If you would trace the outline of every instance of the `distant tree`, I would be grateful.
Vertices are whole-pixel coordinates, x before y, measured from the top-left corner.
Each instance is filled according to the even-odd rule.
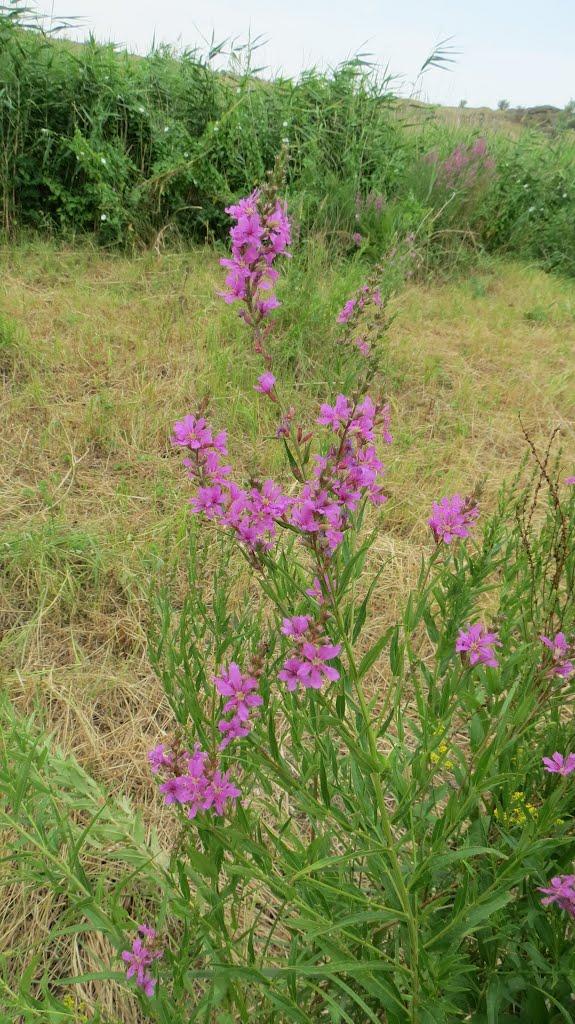
[[[465,108],[467,105],[467,101],[466,99],[462,99],[459,103],[459,108]]]
[[[500,99],[502,100],[498,101],[497,108],[502,111],[508,110],[510,106],[509,100],[505,99]]]

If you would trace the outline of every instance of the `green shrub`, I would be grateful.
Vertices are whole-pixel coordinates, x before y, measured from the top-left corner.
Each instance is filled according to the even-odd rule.
[[[559,131],[554,138],[526,130],[516,139],[489,133],[486,146],[496,168],[475,177],[442,178],[437,171],[457,149],[473,149],[478,134],[434,120],[409,127],[390,91],[393,82],[356,58],[326,74],[310,71],[297,80],[262,81],[247,69],[216,72],[212,64],[219,47],[203,58],[196,50],[177,55],[163,46],[142,59],[92,41],[79,45],[49,38],[20,24],[24,16],[17,8],[0,8],[0,184],[3,229],[9,234],[22,225],[71,235],[92,231],[104,245],[147,246],[166,239],[187,241],[224,236],[228,222],[222,207],[263,180],[284,143],[289,147],[286,188],[301,231],[322,233],[342,253],[355,251],[354,235],[362,235],[362,254],[377,260],[398,238],[415,232],[432,260],[448,263],[461,244],[513,252],[571,274],[575,272],[575,149],[570,131]],[[377,210],[369,200],[383,202]],[[437,164],[427,159],[435,151]]]

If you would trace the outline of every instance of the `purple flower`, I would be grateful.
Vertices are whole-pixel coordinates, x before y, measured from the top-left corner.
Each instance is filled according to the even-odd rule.
[[[275,435],[277,438],[288,437],[291,432],[291,423],[295,416],[295,408],[291,405],[283,414],[276,430]]]
[[[541,635],[540,638],[541,642],[551,651],[553,664],[549,671],[550,675],[562,678],[567,678],[575,672],[575,663],[571,660],[575,655],[575,651],[573,645],[569,644],[564,633],[559,631],[554,639]]]
[[[551,758],[543,758],[542,760],[546,770],[551,773],[556,773],[565,776],[570,775],[575,769],[575,754],[569,754],[565,757],[556,751]]]
[[[224,430],[214,436],[205,418],[187,414],[184,419],[175,423],[172,442],[175,446],[187,448],[191,455],[183,461],[191,476],[208,486],[222,484],[230,471],[230,467],[223,464],[220,457],[227,455],[227,435]],[[207,494],[200,499],[200,508],[203,501],[208,501],[208,507],[211,506]]]
[[[238,715],[234,715],[229,721],[224,719],[218,721],[218,729],[223,734],[223,738],[219,746],[219,750],[224,750],[229,744],[235,740],[244,738],[249,735],[251,728],[249,722],[241,719]]]
[[[311,597],[314,598],[319,605],[323,604],[325,600],[319,578],[315,577],[312,582],[312,586],[306,589],[306,594]]]
[[[362,241],[363,239],[361,233],[357,232],[353,232],[352,239],[354,243],[357,247],[361,246]]]
[[[376,427],[381,427],[384,439],[391,442],[389,430],[389,407],[380,403],[374,404],[369,395],[354,405],[346,396],[339,394],[334,405],[322,404],[318,421],[322,425],[331,427],[334,433],[339,434],[339,442],[324,455],[316,455],[313,476],[305,482],[299,494],[291,501],[290,522],[303,533],[318,535],[316,542],[327,556],[331,556],[341,542],[349,522],[350,513],[356,510],[364,496],[375,505],[381,504],[386,500],[381,487],[384,466],[378,457],[374,444]]]
[[[501,646],[497,633],[491,632],[486,632],[485,627],[480,623],[468,626],[467,630],[460,630],[455,648],[458,653],[464,653],[468,655],[470,665],[473,666],[479,663],[496,668],[499,664],[495,656],[494,647]]]
[[[224,778],[218,770],[211,773],[183,776],[169,779],[159,787],[165,798],[166,804],[177,803],[187,806],[187,814],[190,819],[194,819],[200,810],[206,810],[214,807],[217,814],[222,814],[223,810],[217,809],[224,806],[225,800],[215,800],[214,779],[216,790],[220,779]],[[240,791],[230,785],[230,792],[239,795]]]
[[[457,187],[470,187],[482,179],[488,171],[494,170],[495,164],[493,160],[487,156],[487,142],[485,138],[480,137],[470,146],[458,145],[446,159],[438,165],[437,176],[439,183],[450,188]],[[427,163],[437,163],[437,154],[436,151],[425,158]]]
[[[288,690],[292,692],[297,689],[300,681],[298,674],[302,662],[298,656],[292,656],[285,661],[282,668],[278,674],[278,678],[285,683]]]
[[[476,504],[467,499],[462,498],[458,493],[450,497],[443,497],[440,501],[433,504],[432,509],[432,514],[427,521],[433,532],[436,542],[442,541],[448,545],[456,538],[465,538],[469,536],[470,528],[479,515],[479,511]]]
[[[222,463],[221,457],[226,451],[226,433],[215,435],[204,419],[191,416],[176,426],[177,443],[189,449],[190,457],[184,460],[190,476],[199,485],[190,503],[193,514],[202,514],[235,532],[237,539],[255,555],[272,549],[280,525],[293,525],[303,534],[317,534],[314,543],[329,558],[341,543],[352,513],[364,498],[379,506],[386,500],[382,487],[384,467],[377,454],[375,443],[378,430],[386,443],[391,443],[389,406],[372,400],[369,394],[355,403],[341,393],[333,405],[322,403],[317,421],[340,436],[325,455],[316,455],[311,477],[303,482],[299,494],[289,496],[271,479],[254,485],[248,490],[239,486],[230,477],[231,467]],[[279,437],[289,434],[295,410],[289,408],[277,432]],[[270,387],[273,374],[261,387]],[[302,434],[305,443],[311,438]]]
[[[222,432],[214,436],[204,420],[199,421],[191,415],[175,427],[177,443],[190,448],[191,457],[183,460],[190,476],[200,485],[190,503],[192,513],[201,514],[234,530],[239,540],[252,550],[270,550],[277,531],[276,523],[284,517],[292,499],[285,495],[274,481],[269,479],[247,491],[230,479],[231,467],[222,463],[220,456],[226,452],[226,433]]]
[[[214,683],[219,694],[230,698],[225,704],[223,709],[225,713],[231,711],[242,722],[246,722],[249,717],[251,708],[263,705],[263,699],[259,694],[252,692],[258,688],[258,683],[255,678],[244,675],[236,663],[232,661],[227,670],[224,670],[220,676],[214,677]]]
[[[274,375],[270,372],[264,372],[258,379],[258,384],[253,387],[258,392],[265,395],[271,395],[275,387],[276,379]]]
[[[288,618],[284,618],[281,629],[281,632],[286,636],[298,638],[302,637],[309,629],[311,620],[309,616],[304,615]]]
[[[170,772],[169,777],[158,787],[167,804],[179,804],[184,806],[190,819],[194,819],[200,811],[211,809],[221,815],[228,798],[239,796],[240,792],[229,780],[227,774],[222,774],[215,758],[204,751],[197,744],[192,755],[187,751],[165,753],[161,745],[151,752],[152,771],[156,765]],[[224,721],[218,725],[224,738],[219,749],[224,749],[232,739],[239,738],[249,733],[249,728],[236,713],[230,722]],[[252,694],[248,677],[244,677],[244,700],[250,707],[261,702],[259,695]],[[239,707],[243,701],[237,689],[232,686],[233,694],[228,706]],[[232,671],[232,677],[236,679],[236,674]]]
[[[244,320],[254,327],[268,315],[270,311],[279,306],[278,300],[271,290],[279,275],[272,265],[279,254],[289,255],[286,251],[291,241],[291,231],[285,204],[277,200],[272,204],[259,190],[255,190],[251,195],[226,208],[226,212],[237,221],[230,230],[232,245],[231,258],[222,258],[219,263],[229,271],[225,280],[227,291],[220,293],[227,303],[241,302],[245,304],[241,314]]]
[[[162,767],[171,767],[173,764],[173,757],[167,752],[164,744],[159,744],[147,754],[151,772],[156,775]]]
[[[338,431],[342,423],[350,419],[351,411],[351,406],[348,399],[343,394],[338,395],[334,407],[324,402],[320,408],[320,414],[317,418],[317,423],[326,426],[331,426],[334,432]]]
[[[211,431],[208,426],[206,421],[203,417],[197,418],[192,415],[186,415],[183,420],[179,421],[174,424],[174,433],[172,439],[172,443],[177,446],[183,447],[187,447],[193,450],[197,450],[209,447],[213,444],[213,439]]]
[[[568,485],[575,485],[575,475],[571,476],[570,476],[565,479],[565,483]]]
[[[343,529],[345,517],[343,506],[335,495],[331,497],[326,489],[321,487],[321,483],[315,480],[305,484],[300,495],[293,504],[290,521],[304,533],[319,534],[321,545],[331,554],[336,549],[343,539]]]
[[[302,661],[298,674],[305,687],[319,689],[325,681],[333,682],[339,679],[339,673],[334,667],[325,664],[339,655],[341,651],[341,644],[326,644],[316,645],[308,642],[304,642],[301,649]]]
[[[356,304],[356,299],[351,299],[346,302],[344,306],[338,315],[337,319],[337,323],[344,324],[348,322],[353,314]]]
[[[195,513],[204,513],[208,519],[213,519],[220,518],[223,514],[225,505],[226,497],[221,485],[219,483],[199,488],[196,496],[190,500],[191,510]]]
[[[370,352],[370,346],[363,336],[359,336],[353,340],[353,344],[357,347],[361,354],[367,357]]]
[[[352,318],[356,319],[358,314],[371,304],[377,307],[382,307],[383,301],[380,289],[368,284],[364,284],[358,290],[355,296],[347,301],[337,317],[337,323],[344,325],[348,323]],[[362,240],[362,236],[358,233],[353,236],[356,245],[360,244]],[[363,346],[367,344],[360,338],[355,342],[365,354]]]
[[[318,644],[307,641],[303,641],[298,651],[291,657],[287,659],[278,675],[279,679],[285,682],[288,690],[293,691],[301,684],[306,688],[319,689],[326,682],[332,682],[339,679],[339,673],[334,667],[327,664],[327,662],[337,657],[341,650],[341,645],[323,642]]]
[[[539,887],[539,891],[546,894],[542,901],[543,906],[548,906],[555,903],[562,909],[566,911],[570,916],[575,918],[575,875],[562,875],[552,877],[550,887]]]
[[[364,441],[373,441],[375,436],[375,427],[380,426],[384,443],[391,444],[393,439],[389,429],[391,424],[390,408],[388,404],[375,405],[368,394],[362,402],[357,404],[354,414],[349,426],[350,433],[359,433]]]
[[[131,950],[122,951],[121,957],[128,966],[126,972],[127,979],[135,977],[136,983],[144,992],[148,996],[152,998],[157,981],[149,973],[148,969],[155,961],[163,956],[163,950],[152,947],[156,937],[155,930],[145,925],[140,925],[137,932],[148,941],[148,945],[138,936],[133,940]]]
[[[226,805],[229,800],[236,800],[241,794],[240,790],[229,781],[228,773],[222,773],[216,769],[207,785],[202,806],[203,810],[213,809],[217,815],[224,815]]]
[[[263,319],[267,314],[281,305],[276,296],[272,296],[268,299],[263,300],[259,300],[254,304],[257,310],[261,315]]]
[[[195,805],[199,808],[204,795],[206,780],[203,773],[179,776],[175,776],[168,779],[160,785],[159,790],[165,797],[165,803],[169,805],[174,803]]]
[[[243,673],[235,662],[231,662],[227,669],[223,671],[220,676],[214,677],[214,683],[219,694],[229,698],[224,705],[223,713],[233,713],[230,720],[223,719],[219,721],[218,728],[223,736],[220,746],[220,750],[224,750],[232,741],[244,738],[249,735],[251,728],[249,721],[250,715],[253,709],[263,704],[263,699],[260,694],[256,692],[258,685],[257,679]]]

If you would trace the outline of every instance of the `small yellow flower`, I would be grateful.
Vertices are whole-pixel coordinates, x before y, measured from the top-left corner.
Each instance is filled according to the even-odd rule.
[[[432,764],[437,765],[441,763],[443,767],[448,770],[454,767],[454,762],[445,756],[449,753],[449,745],[444,741],[442,741],[435,750],[430,753],[430,760]]]
[[[82,1000],[77,1004],[71,995],[65,995],[62,999],[62,1004],[68,1009],[74,1012],[74,1024],[88,1024],[91,1019],[90,1010],[86,1003]]]
[[[516,791],[512,793],[509,806],[507,810],[495,809],[494,815],[497,820],[507,827],[520,826],[526,825],[528,821],[536,819],[538,815],[538,808],[533,804],[525,801],[525,794],[521,791]]]

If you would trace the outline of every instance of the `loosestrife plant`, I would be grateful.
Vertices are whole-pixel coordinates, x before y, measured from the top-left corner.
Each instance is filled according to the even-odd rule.
[[[433,150],[426,154],[425,162],[435,167],[438,183],[450,189],[459,188],[469,188],[484,180],[495,170],[495,161],[488,153],[488,143],[484,137],[478,137],[473,143],[467,146],[459,143],[444,160],[440,160],[437,150]]]
[[[148,768],[174,821],[174,840],[161,881],[155,924],[140,927],[123,954],[130,981],[150,1018],[162,1021],[432,1022],[472,1019],[566,1019],[572,1008],[574,885],[571,828],[575,737],[570,714],[575,692],[574,650],[575,494],[561,483],[549,452],[535,455],[534,478],[505,490],[495,513],[489,517],[476,496],[442,496],[419,516],[429,544],[416,584],[398,621],[382,632],[378,626],[386,601],[376,540],[392,478],[382,460],[392,444],[390,408],[378,377],[377,330],[361,335],[374,310],[382,328],[385,305],[373,280],[348,300],[336,319],[361,354],[350,389],[325,395],[309,423],[285,400],[268,345],[277,274],[273,264],[290,242],[288,214],[276,194],[256,192],[228,209],[235,221],[225,298],[238,304],[264,366],[254,370],[254,386],[286,455],[286,472],[279,478],[242,478],[221,419],[202,407],[176,421],[171,442],[181,452],[190,490],[190,588],[183,605],[173,607],[168,586],[158,592],[151,652],[173,711],[173,729],[150,750]]]
[[[265,322],[272,311],[280,305],[273,289],[280,273],[273,265],[279,255],[289,256],[288,247],[291,243],[291,226],[287,216],[286,204],[279,199],[277,192],[277,180],[282,174],[283,161],[281,156],[265,189],[255,189],[249,196],[226,208],[226,212],[237,222],[230,230],[231,243],[231,258],[222,258],[219,263],[228,270],[225,281],[226,290],[220,293],[228,304],[240,302],[240,315],[252,330],[255,351],[267,357],[264,344],[267,333]]]

